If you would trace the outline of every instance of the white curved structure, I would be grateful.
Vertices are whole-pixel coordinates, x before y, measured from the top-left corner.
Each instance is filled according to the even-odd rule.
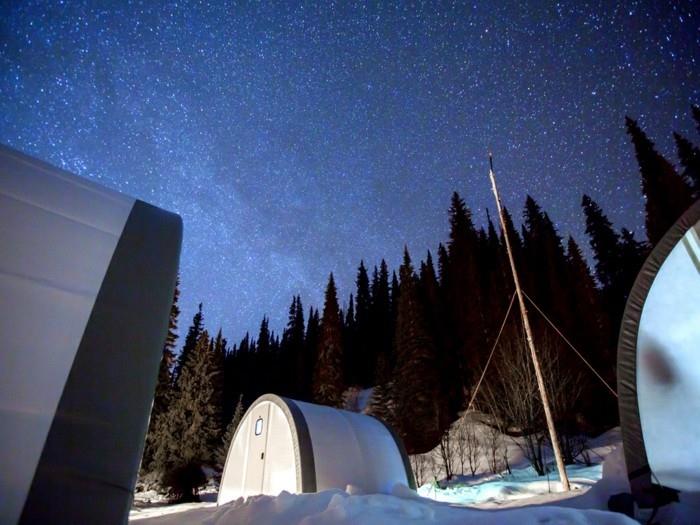
[[[700,361],[698,352],[700,337],[700,200],[684,213],[657,244],[643,265],[630,293],[622,321],[618,347],[618,387],[621,424],[627,468],[633,495],[639,507],[656,507],[677,499],[685,493],[700,494],[700,442]]]
[[[179,217],[0,145],[0,364],[0,523],[124,523],[127,517],[148,422],[178,266],[182,228]]]
[[[335,488],[344,489],[350,484],[367,493],[389,493],[395,484],[400,483],[415,488],[411,467],[402,444],[389,427],[376,418],[333,408],[283,398],[268,394],[257,399],[242,418],[231,443],[222,477],[218,498],[218,505],[240,498],[258,494],[278,495],[282,490],[293,493],[312,492]]]

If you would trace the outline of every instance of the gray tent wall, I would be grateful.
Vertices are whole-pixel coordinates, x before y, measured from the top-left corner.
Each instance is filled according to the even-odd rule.
[[[688,393],[688,373],[698,371],[697,359],[679,363],[675,362],[673,337],[680,326],[693,330],[697,347],[697,336],[700,332],[697,317],[698,310],[695,306],[689,311],[688,304],[700,305],[698,263],[690,249],[684,254],[687,235],[697,238],[698,223],[700,219],[700,200],[685,212],[654,248],[642,267],[630,293],[622,321],[618,345],[618,359],[617,368],[620,417],[626,464],[633,494],[640,507],[659,506],[675,498],[675,490],[683,489],[691,480],[675,483],[680,465],[672,465],[662,449],[667,448],[678,460],[693,463],[700,452],[697,432],[699,428],[696,407],[699,401],[698,392]],[[687,257],[690,273],[682,275],[668,266],[662,270],[665,263],[680,256]],[[696,413],[689,418],[678,414],[668,425],[660,416],[675,409]],[[673,317],[672,323],[649,319],[651,309]],[[662,432],[668,432],[685,443],[695,441],[689,448],[659,437]],[[654,407],[647,400],[663,405]],[[667,289],[670,284],[679,289],[673,290]],[[665,477],[670,483],[664,481],[663,471],[669,474]],[[653,334],[644,327],[653,328]],[[651,455],[656,461],[650,461]]]
[[[147,426],[178,267],[182,230],[180,217],[113,191],[0,145],[0,418],[0,523],[126,523]]]
[[[250,407],[239,424],[230,446],[220,485],[218,504],[223,504],[238,498],[259,494],[277,495],[283,490],[293,493],[313,492],[334,488],[345,489],[347,485],[352,485],[367,493],[388,493],[398,482],[415,489],[415,483],[409,460],[401,441],[386,424],[373,417],[324,406],[302,402],[267,394],[257,399]]]

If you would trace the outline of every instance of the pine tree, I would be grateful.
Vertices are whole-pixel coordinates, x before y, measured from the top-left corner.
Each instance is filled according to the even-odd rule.
[[[523,287],[529,295],[562,329],[569,331],[575,321],[568,307],[566,281],[566,258],[561,240],[552,221],[531,196],[527,195],[524,214],[523,255],[523,263],[518,267]]]
[[[311,307],[309,311],[305,337],[304,350],[305,365],[301,373],[301,378],[300,383],[302,386],[302,391],[299,396],[300,400],[312,401],[312,394],[313,376],[315,368],[315,363],[320,331],[320,319],[318,310]]]
[[[396,367],[389,397],[394,406],[394,418],[397,423],[397,429],[405,444],[408,452],[412,454],[426,452],[433,447],[440,435],[440,412],[438,398],[440,387],[436,366],[435,347],[427,328],[423,310],[419,298],[416,278],[407,249],[405,249],[403,263],[400,269],[400,289],[395,338]]]
[[[596,276],[602,287],[601,294],[602,302],[610,321],[612,342],[616,344],[618,326],[633,282],[648,252],[649,248],[647,244],[635,240],[633,234],[624,228],[621,235],[615,232],[610,221],[603,213],[600,207],[588,196],[584,195],[582,202],[586,219],[586,231],[588,235],[596,263],[595,267]]]
[[[461,364],[455,353],[451,351],[445,312],[440,289],[431,254],[428,250],[426,261],[421,263],[419,281],[419,295],[424,314],[427,329],[434,344],[436,361],[435,365],[441,387],[436,394],[440,407],[440,432],[445,431],[458,416],[458,412],[462,409],[464,400],[462,384]]]
[[[190,354],[194,349],[201,334],[203,329],[203,324],[202,303],[199,303],[198,310],[194,315],[192,324],[188,330],[183,348],[179,356],[178,356],[173,375],[174,381],[177,382],[179,376]]]
[[[304,371],[307,365],[304,353],[304,336],[305,326],[302,302],[300,296],[295,296],[289,309],[288,322],[283,334],[280,350],[281,356],[276,368],[282,376],[278,378],[278,384],[277,393],[298,397],[304,389],[303,382]],[[292,370],[295,372],[290,376],[284,371]]]
[[[620,280],[620,286],[625,292],[625,302],[628,294],[631,289],[644,261],[649,253],[649,246],[645,242],[635,240],[634,233],[622,227],[620,235],[619,256]]]
[[[616,384],[616,368],[615,337],[611,332],[610,319],[601,303],[601,294],[596,285],[590,270],[577,243],[569,235],[567,246],[568,276],[570,309],[576,321],[566,335],[600,375],[610,384]],[[581,397],[582,411],[596,428],[608,428],[617,422],[617,402],[592,374],[584,373],[582,383],[583,393]],[[572,355],[574,359],[572,365],[574,369],[578,369],[583,365]]]
[[[212,394],[209,401],[208,409],[211,411],[214,424],[218,431],[211,434],[211,441],[209,445],[213,451],[219,444],[224,429],[226,417],[224,393],[225,393],[225,363],[226,355],[228,351],[226,339],[223,337],[221,329],[219,329],[216,338],[210,342],[210,369],[212,388]]]
[[[357,353],[358,349],[356,344],[357,338],[357,330],[354,304],[356,300],[351,292],[347,305],[344,317],[343,328],[344,368],[345,376],[345,384],[352,385],[359,385],[358,376],[359,376],[360,358]]]
[[[164,417],[168,410],[171,402],[173,381],[172,372],[175,359],[174,351],[178,336],[177,332],[179,311],[178,301],[180,293],[179,288],[179,275],[174,290],[173,300],[169,316],[168,327],[158,374],[158,378],[155,391],[141,465],[141,472],[145,474],[152,471],[153,456],[158,445],[158,440],[164,436]]]
[[[571,303],[570,307],[578,321],[570,332],[570,337],[579,348],[591,351],[598,349],[602,351],[596,364],[606,366],[612,364],[612,354],[611,349],[607,347],[609,328],[602,313],[599,291],[596,286],[595,281],[579,247],[573,237],[569,235],[567,245],[567,261],[568,265],[567,278],[571,292],[568,297]]]
[[[373,374],[373,365],[371,356],[372,336],[372,299],[370,291],[370,284],[368,274],[362,260],[358,269],[356,280],[355,312],[356,322],[354,355],[357,357],[354,361],[354,378],[357,384],[364,387],[370,386]]]
[[[650,244],[655,245],[683,212],[692,204],[692,189],[675,170],[670,162],[656,151],[653,143],[641,129],[635,120],[626,116],[626,127],[634,146],[642,180],[642,189],[646,202],[646,217],[645,221],[647,234]]]
[[[378,271],[375,266],[371,288],[371,330],[370,341],[371,345],[367,361],[363,366],[370,371],[367,375],[368,385],[376,385],[379,380],[378,376],[380,355],[386,367],[391,361],[393,330],[393,326],[391,305],[392,305],[387,263],[382,258]]]
[[[700,198],[700,149],[695,146],[688,140],[679,134],[674,132],[674,137],[677,147],[678,155],[683,171],[682,175],[691,185],[693,189],[693,199]]]
[[[226,427],[221,443],[216,452],[216,466],[221,470],[223,470],[233,438],[240,422],[244,416],[243,394],[240,394],[231,420]]]
[[[604,290],[609,290],[615,286],[619,273],[618,261],[619,257],[619,237],[608,218],[604,215],[600,206],[587,195],[582,197],[582,206],[585,214],[586,224],[586,230],[596,263],[595,268],[596,276]]]
[[[329,281],[326,289],[323,315],[321,320],[319,341],[314,373],[313,390],[315,402],[336,407],[342,406],[342,395],[344,390],[343,377],[342,321],[337,299],[337,294],[333,274],[330,274]]]
[[[449,215],[450,228],[448,250],[449,259],[446,277],[444,281],[446,296],[447,311],[451,318],[450,332],[453,337],[452,346],[465,364],[463,382],[468,383],[473,379],[473,373],[478,365],[484,346],[485,332],[483,318],[481,291],[479,284],[478,267],[476,255],[478,251],[478,237],[472,221],[471,213],[457,192],[453,193]]]
[[[178,382],[178,388],[167,416],[168,425],[167,438],[160,442],[155,454],[156,469],[161,475],[161,483],[170,488],[170,492],[178,501],[197,500],[198,483],[202,483],[201,468],[205,465],[213,465],[215,461],[214,454],[221,435],[215,388],[217,370],[207,331],[203,330],[192,352],[184,364]]]

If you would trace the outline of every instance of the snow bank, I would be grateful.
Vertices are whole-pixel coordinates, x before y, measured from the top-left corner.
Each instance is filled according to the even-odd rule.
[[[525,509],[499,510],[482,510],[456,507],[423,498],[403,486],[396,486],[392,495],[360,495],[338,490],[331,490],[313,494],[291,494],[284,492],[277,497],[263,496],[250,497],[246,500],[241,499],[221,507],[215,514],[205,521],[206,525],[242,525],[246,524],[267,525],[389,525],[438,523],[444,525],[470,524],[479,525],[531,525],[546,523],[550,525],[565,524],[582,525],[586,524],[607,525],[638,525],[634,521],[622,515],[603,511],[570,509],[550,507],[532,507]]]

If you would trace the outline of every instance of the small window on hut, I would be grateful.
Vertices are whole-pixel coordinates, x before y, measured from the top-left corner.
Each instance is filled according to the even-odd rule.
[[[261,435],[261,434],[263,430],[263,419],[259,417],[256,421],[255,426],[255,434],[256,436]]]

